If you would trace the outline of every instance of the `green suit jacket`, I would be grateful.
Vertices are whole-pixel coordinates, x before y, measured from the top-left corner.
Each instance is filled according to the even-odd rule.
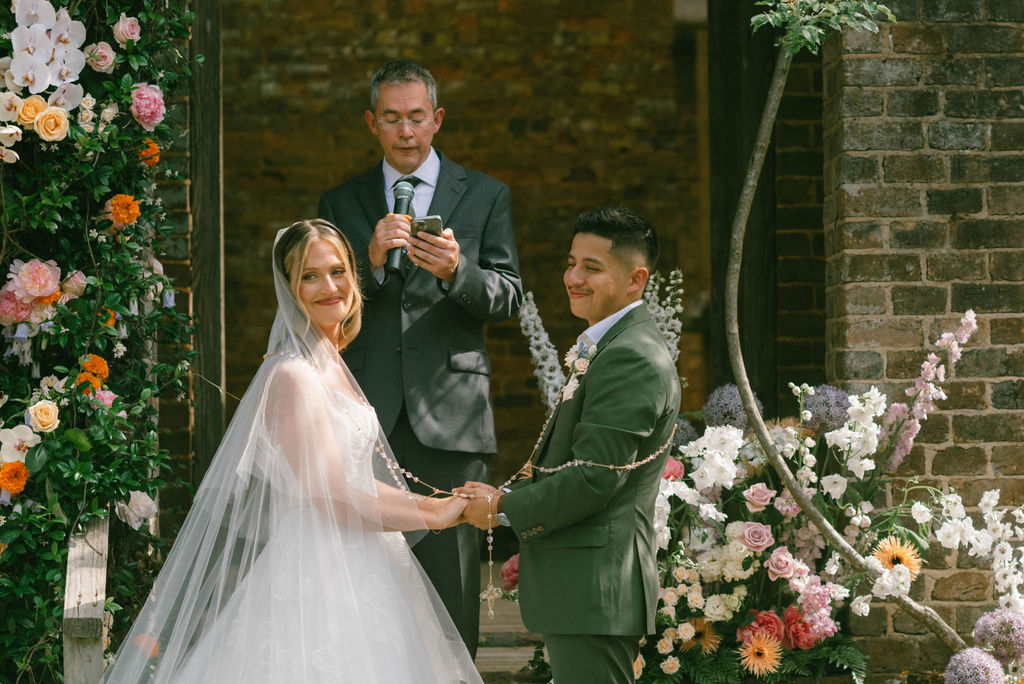
[[[617,470],[581,465],[546,474],[535,470],[532,479],[516,483],[503,498],[503,509],[520,541],[519,578],[521,610],[525,626],[541,634],[639,635],[653,632],[659,585],[653,524],[654,505],[668,450],[652,462],[633,470]],[[681,401],[678,374],[665,342],[643,304],[630,311],[604,335],[574,395],[556,405],[533,462],[549,469],[575,459],[622,466],[646,458],[669,441]]]

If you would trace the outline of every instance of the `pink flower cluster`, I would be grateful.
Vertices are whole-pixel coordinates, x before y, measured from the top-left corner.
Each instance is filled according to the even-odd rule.
[[[162,90],[157,86],[144,83],[136,83],[132,91],[132,103],[129,109],[137,122],[146,130],[151,132],[163,121],[166,110]]]
[[[937,354],[930,353],[922,364],[919,377],[915,379],[914,386],[906,390],[906,394],[912,398],[910,407],[902,403],[895,403],[889,406],[882,420],[882,429],[895,443],[889,465],[889,471],[895,471],[910,452],[921,427],[920,423],[927,419],[928,414],[936,410],[935,401],[945,399],[946,395],[934,382],[945,382],[946,368]],[[960,324],[956,331],[943,333],[935,345],[947,352],[951,371],[961,356],[960,344],[965,344],[977,329],[976,315],[972,310],[968,310],[961,319]]]
[[[502,566],[500,570],[500,574],[505,583],[505,590],[510,591],[516,588],[518,584],[519,564],[519,554],[517,553],[508,559]]]
[[[835,635],[837,627],[831,616],[832,607],[831,603],[834,592],[834,585],[830,581],[823,584],[817,575],[812,575],[804,583],[797,600],[800,607],[800,613],[797,617],[807,626],[807,634],[816,641]],[[787,625],[789,624],[788,613],[787,609]]]
[[[72,298],[81,295],[85,288],[85,279],[81,272],[72,273],[62,284],[60,280],[60,269],[53,260],[43,262],[36,258],[26,262],[16,258],[12,263],[9,269],[7,281],[0,290],[0,325],[7,326],[17,323],[29,322],[39,324],[53,317],[53,303],[63,303]]]

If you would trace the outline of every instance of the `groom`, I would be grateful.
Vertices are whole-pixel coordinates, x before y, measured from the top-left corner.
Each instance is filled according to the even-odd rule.
[[[532,476],[501,492],[483,483],[468,483],[462,491],[476,495],[463,516],[472,524],[483,529],[499,523],[510,525],[520,541],[520,605],[525,626],[544,635],[556,684],[631,684],[641,636],[653,632],[659,584],[653,526],[654,504],[680,402],[679,377],[665,342],[642,301],[642,293],[657,259],[657,239],[653,226],[625,207],[608,207],[586,212],[577,219],[564,278],[572,313],[590,325],[578,339],[579,358],[537,445]]]

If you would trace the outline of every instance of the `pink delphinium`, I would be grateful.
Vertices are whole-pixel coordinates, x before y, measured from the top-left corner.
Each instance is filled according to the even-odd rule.
[[[749,512],[759,512],[764,510],[772,501],[777,492],[768,488],[766,484],[762,482],[758,482],[753,485],[742,493],[745,500],[745,505]]]
[[[812,575],[803,582],[803,587],[799,594],[798,601],[802,614],[801,619],[809,628],[811,634],[820,640],[834,635],[838,629],[831,616],[833,587],[831,582],[822,583],[818,575]]]
[[[505,590],[510,591],[516,588],[518,584],[519,560],[519,555],[515,554],[506,561],[502,566],[500,570],[500,574],[505,583]]]
[[[684,476],[685,470],[684,464],[671,456],[667,458],[665,467],[662,474],[663,479],[671,481],[681,480]]]
[[[137,122],[146,130],[151,132],[163,121],[166,110],[162,90],[157,86],[144,83],[136,83],[132,91],[132,103],[129,109]]]
[[[60,282],[60,270],[52,260],[43,262],[38,259],[33,259],[26,263],[17,259],[12,262],[9,273],[11,287],[14,293],[24,302],[29,303],[36,298],[48,296],[56,291]]]
[[[782,642],[785,635],[785,627],[783,621],[775,612],[767,610],[758,611],[752,610],[748,611],[755,616],[754,621],[743,627],[737,628],[736,637],[739,642],[749,644],[751,639],[756,633],[760,632],[770,635],[775,641]]]

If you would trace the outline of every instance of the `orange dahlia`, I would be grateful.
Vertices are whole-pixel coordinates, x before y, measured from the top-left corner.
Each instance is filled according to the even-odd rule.
[[[75,384],[77,388],[85,384],[87,384],[79,390],[84,394],[91,395],[93,390],[101,388],[102,381],[92,373],[86,371],[79,374],[76,379]]]
[[[156,165],[159,161],[159,147],[153,139],[149,138],[142,140],[145,147],[138,152],[139,159],[145,164],[151,167]]]
[[[715,632],[712,623],[702,618],[696,618],[689,621],[695,631],[693,636],[689,639],[683,642],[680,646],[682,650],[687,651],[700,644],[702,654],[706,656],[716,652],[722,641],[722,637]]]
[[[890,536],[880,541],[873,554],[885,568],[890,570],[897,565],[904,565],[913,579],[921,570],[922,562],[917,549],[911,544],[895,536]]]
[[[117,224],[126,225],[132,224],[141,214],[138,203],[132,195],[122,194],[117,194],[112,199],[110,203],[110,212],[112,221]]]
[[[20,494],[23,490],[29,475],[29,472],[24,464],[19,461],[12,461],[4,464],[0,469],[0,489],[8,491],[13,495]]]
[[[107,363],[103,358],[93,354],[89,354],[83,360],[82,369],[94,375],[104,382],[109,378],[109,368]]]
[[[742,644],[737,651],[741,658],[741,663],[746,670],[758,677],[773,673],[778,669],[781,658],[781,644],[765,631],[758,631],[753,634],[749,643]]]

